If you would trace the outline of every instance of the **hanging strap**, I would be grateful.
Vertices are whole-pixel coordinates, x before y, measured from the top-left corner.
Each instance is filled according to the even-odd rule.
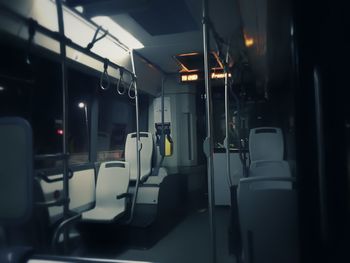
[[[110,81],[107,69],[108,69],[109,61],[108,59],[105,59],[104,64],[104,70],[102,74],[101,73],[100,82],[100,86],[102,90],[108,90],[110,86]],[[105,87],[104,85],[104,81],[106,81],[107,85]]]
[[[31,49],[33,42],[34,37],[36,32],[36,29],[38,25],[37,21],[33,20],[34,19],[29,19],[28,26],[28,36],[29,34],[27,45],[27,51],[26,62],[29,66],[31,63],[31,56],[30,58]]]
[[[119,68],[120,76],[120,77],[117,84],[117,91],[119,95],[124,95],[126,92],[126,88],[123,84],[122,82],[123,82],[124,69],[123,68]],[[122,86],[122,90],[121,88]]]
[[[87,46],[86,48],[89,50],[91,50],[96,42],[97,42],[107,36],[108,32],[108,30],[104,31],[104,32],[101,36],[97,38],[98,33],[102,30],[102,28],[100,25],[96,30],[92,40]]]
[[[130,99],[135,99],[136,95],[135,87],[134,86],[135,80],[133,76],[130,77],[132,78],[128,89],[128,95]],[[132,94],[133,92],[133,96]]]

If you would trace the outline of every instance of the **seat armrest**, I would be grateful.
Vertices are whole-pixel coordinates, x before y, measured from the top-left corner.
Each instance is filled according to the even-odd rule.
[[[118,196],[117,194],[116,199],[120,200],[118,199],[127,198],[131,198],[132,196],[132,194],[130,193],[124,193],[119,195]]]

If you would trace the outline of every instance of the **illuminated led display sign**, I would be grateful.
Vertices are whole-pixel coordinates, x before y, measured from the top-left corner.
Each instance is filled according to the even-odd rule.
[[[181,82],[186,82],[197,81],[199,79],[199,75],[197,74],[185,74],[181,75]]]
[[[227,73],[226,74],[222,72],[223,73],[219,73],[213,72],[211,75],[211,79],[221,79],[225,78],[225,76]],[[228,77],[231,77],[231,75],[229,72]]]
[[[196,82],[200,80],[203,80],[204,78],[203,72],[198,72],[194,73],[182,73],[180,79],[181,82],[184,83]],[[223,79],[225,78],[225,73],[222,71],[215,71],[210,74],[210,76],[212,80]],[[229,78],[231,77],[231,73],[230,72],[228,76]]]

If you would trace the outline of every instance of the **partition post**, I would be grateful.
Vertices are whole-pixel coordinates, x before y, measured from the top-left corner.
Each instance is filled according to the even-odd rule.
[[[215,203],[214,194],[214,180],[213,157],[213,140],[212,133],[213,129],[212,118],[212,98],[211,94],[210,73],[209,53],[210,53],[209,39],[208,10],[208,0],[203,0],[202,3],[203,21],[202,19],[203,29],[203,37],[204,59],[205,84],[206,102],[207,136],[204,142],[204,151],[207,157],[207,169],[209,209],[210,239],[211,237],[211,254],[212,262],[215,263],[216,261],[216,233],[215,220],[214,207]]]
[[[138,92],[137,85],[136,70],[134,58],[134,52],[135,51],[131,50],[131,59],[133,75],[134,80],[135,96],[135,101],[136,121],[136,145],[137,165],[137,179],[135,187],[135,192],[133,196],[133,200],[131,210],[131,214],[129,219],[128,222],[129,224],[133,220],[134,212],[136,204],[141,174],[140,165],[141,167],[140,158],[140,152],[141,148],[140,141],[139,120],[139,111]]]
[[[62,5],[62,0],[56,0],[57,12],[59,30],[60,38],[60,49],[61,71],[62,95],[63,133],[63,161],[63,201],[64,199],[63,208],[63,219],[66,220],[69,216],[69,186],[68,163],[67,138],[68,136],[68,107],[67,103],[68,97],[67,72],[66,59],[66,45],[64,41],[64,25]],[[67,251],[68,232],[66,228],[63,233],[64,233],[64,251]]]
[[[320,75],[320,71],[318,67],[315,67],[313,71],[314,92],[315,104],[316,135],[317,145],[318,175],[319,182],[318,183],[319,191],[320,227],[321,239],[324,244],[328,238],[328,222],[327,195],[326,187],[325,156],[325,151],[324,147],[325,143],[323,116],[323,110],[322,85]]]
[[[233,184],[232,183],[231,172],[230,157],[230,153],[229,126],[229,93],[228,76],[229,72],[228,71],[227,61],[226,60],[224,73],[225,75],[225,131],[226,135],[225,139],[226,157],[226,165],[227,179],[230,186],[230,188]]]
[[[165,142],[164,125],[164,121],[165,116],[164,111],[164,100],[165,86],[165,81],[166,77],[164,75],[162,78],[161,96],[161,112],[162,112],[161,116],[162,128],[161,141],[161,145],[163,148],[161,152],[162,152],[162,156],[164,159],[165,153],[165,147],[166,149]]]

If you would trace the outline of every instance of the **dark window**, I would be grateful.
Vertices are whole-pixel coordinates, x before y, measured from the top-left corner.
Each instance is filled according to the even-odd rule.
[[[224,142],[226,135],[226,130],[225,107],[225,101],[224,86],[214,86],[212,95],[213,99],[213,128],[214,148],[224,148]],[[229,119],[229,136],[230,140],[229,143],[231,149],[238,149],[239,145],[238,124],[238,119],[237,104],[236,106],[232,98],[230,96]],[[246,119],[245,114],[242,110],[241,115],[242,126],[247,128],[245,120]],[[241,137],[245,137],[244,131],[244,127],[241,131]]]
[[[19,116],[28,120],[32,126],[34,141],[34,154],[38,155],[59,153],[63,151],[63,128],[62,103],[61,67],[59,62],[33,53],[29,56],[31,63],[27,64],[27,50],[24,46],[3,42],[0,46],[1,59],[0,64],[0,116]],[[99,87],[99,74],[89,74],[85,71],[68,68],[67,80],[68,86],[68,151],[70,155],[69,164],[80,164],[89,162],[90,139],[91,133],[96,130],[91,128],[91,117],[93,113],[93,103],[98,103],[97,161],[124,159],[125,142],[127,134],[136,131],[135,114],[135,101],[126,95],[119,96],[112,85],[109,91],[102,91]],[[148,95],[139,93],[140,118],[140,131],[148,131]],[[35,168],[50,168],[62,166],[62,161],[49,160],[35,162]]]
[[[32,55],[30,57],[30,64],[27,63],[27,53],[25,49],[5,41],[0,46],[1,57],[0,64],[0,116],[15,116],[22,117],[29,121],[33,129],[34,149],[34,154],[48,154],[57,153],[62,151],[62,135],[58,133],[57,121],[62,119],[62,115],[60,84],[60,68],[58,64],[54,62],[44,58]],[[42,162],[38,165],[50,166],[55,164],[50,161],[46,161]]]
[[[120,160],[124,159],[124,153],[127,134],[137,131],[136,130],[135,101],[126,95],[120,96],[116,92],[112,87],[109,91],[100,91],[99,104],[98,142],[97,145],[97,161],[101,161]],[[140,126],[140,131],[148,131],[148,95],[139,93],[139,110],[140,116],[139,120]]]
[[[17,116],[22,117],[28,120],[32,127],[34,140],[33,149],[35,155],[59,153],[63,151],[63,130],[61,76],[61,67],[58,62],[32,53],[30,56],[30,64],[27,63],[27,51],[19,45],[3,42],[0,46],[1,53],[0,68],[0,116]],[[73,69],[68,69],[68,150],[71,164],[84,163],[89,162],[89,143],[90,107],[93,96],[99,82],[98,78],[78,71]],[[56,167],[61,165],[61,161],[49,160],[35,162],[36,168],[49,168]]]
[[[127,134],[132,132],[136,129],[135,118],[135,109],[133,101],[126,96],[119,96],[116,92],[110,91],[102,91],[99,100],[99,117],[98,128],[97,161],[120,160],[124,158],[124,154],[125,142]]]
[[[97,77],[82,73],[71,68],[68,72],[68,89],[69,87],[68,96],[69,111],[68,124],[68,151],[70,154],[70,164],[80,164],[89,162],[89,153],[90,147],[89,140],[90,134],[91,114],[93,97],[95,92],[98,87],[99,81]]]

